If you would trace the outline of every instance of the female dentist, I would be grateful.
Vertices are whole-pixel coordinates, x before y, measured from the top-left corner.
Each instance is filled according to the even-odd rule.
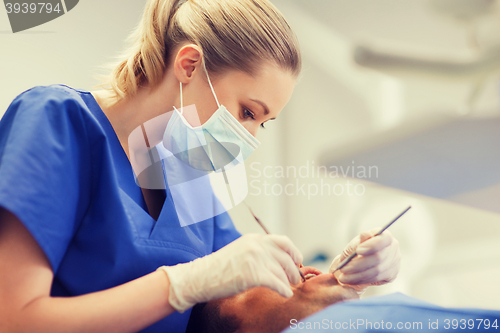
[[[60,85],[39,86],[22,93],[12,102],[0,123],[0,332],[184,332],[193,304],[236,294],[254,286],[266,286],[286,297],[293,295],[289,285],[300,282],[297,268],[303,256],[287,237],[272,235],[240,235],[226,213],[181,228],[169,188],[158,191],[136,186],[127,139],[132,131],[149,120],[184,105],[195,105],[204,131],[216,137],[221,126],[240,127],[232,142],[241,147],[252,143],[259,127],[277,117],[290,98],[301,64],[296,38],[286,21],[275,7],[265,0],[149,0],[140,23],[133,35],[134,46],[109,76],[108,89],[91,92]],[[400,259],[398,241],[386,233],[364,243],[364,253],[344,268],[339,280],[362,288],[391,281],[396,277]],[[365,235],[354,240],[346,249],[347,253],[370,236]],[[163,132],[149,138],[150,147],[162,142]],[[183,137],[172,137],[178,144],[183,145]]]

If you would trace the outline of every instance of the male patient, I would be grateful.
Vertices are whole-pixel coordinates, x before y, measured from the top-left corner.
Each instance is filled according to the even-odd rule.
[[[332,304],[346,300],[360,298],[353,288],[339,285],[333,274],[324,274],[312,267],[302,267],[301,270],[307,281],[291,287],[295,294],[290,298],[286,298],[268,288],[262,287],[256,287],[234,296],[196,305],[193,309],[186,333],[199,333],[208,332],[212,333],[253,332],[263,333],[268,332],[279,332],[288,327],[291,319],[301,319]]]
[[[308,316],[302,326],[309,331],[308,327],[314,328],[318,331],[343,329],[358,333],[388,331],[395,332],[417,330],[437,332],[448,332],[459,328],[464,329],[466,323],[466,328],[474,332],[496,330],[500,329],[500,311],[496,310],[464,308],[446,308],[435,305],[398,293],[351,302],[342,302],[351,299],[358,299],[358,294],[353,288],[339,285],[333,274],[323,274],[310,266],[302,269],[307,281],[291,287],[295,295],[288,299],[267,288],[257,287],[235,296],[196,305],[193,309],[186,333],[220,333],[247,332],[251,333],[260,332],[264,333],[279,332],[287,328],[286,332],[296,332],[300,325],[291,325]],[[340,303],[332,307],[327,307],[335,303]]]

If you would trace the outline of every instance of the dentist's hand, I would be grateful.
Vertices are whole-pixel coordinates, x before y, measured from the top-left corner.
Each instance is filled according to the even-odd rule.
[[[334,259],[328,272],[332,273],[341,262],[353,252],[356,251],[358,255],[345,266],[334,274],[340,284],[349,285],[362,294],[368,286],[385,284],[394,281],[399,271],[401,258],[399,243],[388,230],[384,231],[381,235],[373,237],[381,228],[363,232],[352,240],[346,247],[343,252]]]
[[[216,252],[188,263],[161,267],[167,274],[170,280],[169,297],[170,304],[179,312],[183,312],[197,303],[206,302],[215,299],[234,295],[256,286],[266,286],[276,291],[285,297],[291,297],[293,293],[289,283],[296,284],[300,282],[300,276],[296,266],[302,262],[303,258],[301,254],[288,237],[276,235],[264,235],[250,234],[243,236]]]

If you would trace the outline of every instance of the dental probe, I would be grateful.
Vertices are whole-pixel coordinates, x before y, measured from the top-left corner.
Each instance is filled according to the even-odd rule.
[[[407,208],[400,214],[377,233],[373,236],[369,238],[371,238],[377,236],[381,234],[388,228],[403,215],[412,207],[410,206]],[[355,250],[353,253],[343,260],[331,274],[333,274],[337,271],[344,267],[346,265],[355,257],[356,257],[357,253]]]
[[[248,208],[250,211],[250,212],[254,218],[264,231],[265,233],[269,235],[271,234],[268,230],[260,220],[253,212],[250,206],[245,202],[244,203]],[[303,282],[307,281],[306,280],[303,274],[298,266],[296,266]]]

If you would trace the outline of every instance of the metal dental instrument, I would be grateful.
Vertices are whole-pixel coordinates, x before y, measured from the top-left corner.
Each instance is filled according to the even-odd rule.
[[[333,274],[345,266],[355,257],[356,257],[357,253],[355,250],[353,253],[343,260],[331,274]],[[370,238],[377,236],[381,234],[388,228],[403,215],[412,207],[410,206],[409,206],[400,214],[377,233],[373,236]]]
[[[244,203],[247,207],[254,218],[267,235],[271,234],[268,230],[260,220],[253,212],[250,206],[245,202]],[[306,280],[304,276],[299,267],[296,266],[303,282],[307,281]]]

